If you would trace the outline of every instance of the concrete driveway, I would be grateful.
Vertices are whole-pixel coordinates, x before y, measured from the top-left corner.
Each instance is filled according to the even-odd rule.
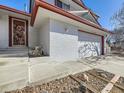
[[[41,83],[66,76],[66,75],[73,74],[81,72],[95,68],[102,69],[109,72],[123,76],[124,76],[124,57],[121,57],[117,55],[109,55],[111,56],[106,56],[89,58],[81,59],[77,61],[61,62],[55,61],[47,57],[36,58],[32,58],[29,60],[27,59],[29,58],[24,58],[22,61],[22,58],[17,58],[19,59],[14,58],[14,60],[12,59],[10,60],[9,58],[8,60],[0,59],[0,63],[3,65],[0,65],[0,93],[5,92],[3,91],[13,90],[19,88],[21,88],[29,84],[36,84]],[[31,61],[29,62],[27,61]],[[3,63],[4,61],[4,65]]]
[[[102,69],[109,72],[123,76],[124,76],[124,57],[120,57],[117,55],[112,55],[108,56],[94,57],[89,58],[81,59],[77,61],[63,62],[47,61],[46,62],[47,58],[42,58],[42,62],[41,62],[40,58],[38,62],[38,59],[32,59],[30,60],[31,62],[30,67],[31,73],[30,72],[31,79],[30,77],[30,82],[37,82],[37,80],[40,80],[44,82],[46,80],[53,79],[65,76],[71,74],[73,74],[86,71],[87,70],[93,69],[95,68]]]
[[[100,57],[96,58],[98,57],[94,58],[85,59],[85,61],[82,60],[82,62],[83,64],[91,67],[91,68],[95,68],[102,69],[109,72],[120,75],[124,77],[124,57],[121,57],[117,55],[112,55],[108,56]]]

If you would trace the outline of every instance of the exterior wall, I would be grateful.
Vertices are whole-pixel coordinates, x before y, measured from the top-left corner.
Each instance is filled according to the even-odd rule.
[[[0,48],[8,48],[9,46],[9,20],[8,15],[7,15],[3,14],[5,15],[0,15]],[[30,21],[29,23],[29,31],[28,34],[29,40],[28,44],[29,42],[29,47],[32,47],[38,45],[38,39],[37,34],[38,34],[36,29],[32,27],[30,27]]]
[[[81,11],[84,10],[77,7],[73,7],[71,4],[70,9],[70,11]]]
[[[106,55],[111,53],[111,47],[107,44],[106,43],[105,53]]]
[[[78,58],[78,28],[72,25],[67,24],[59,21],[54,20],[50,20],[50,56],[53,58],[60,60],[73,60]]]
[[[82,11],[83,9],[81,6],[70,0],[61,0],[62,2],[68,5],[70,5],[70,11]]]
[[[109,54],[111,52],[111,48],[109,46],[106,42],[106,41],[108,37],[106,36],[104,36],[104,54]]]
[[[41,27],[39,33],[39,42],[40,46],[42,46],[46,55],[49,55],[49,41],[50,35],[49,37],[50,25],[50,20],[48,20],[45,22],[44,23]]]
[[[70,11],[81,11],[86,10],[84,9],[80,6],[72,1],[70,3]]]
[[[55,4],[55,0],[44,0],[47,2],[54,5]]]
[[[28,35],[29,42],[27,43],[29,43],[29,47],[34,47],[39,45],[38,42],[38,30],[35,28],[29,26],[29,30]],[[30,23],[30,22],[29,21],[29,23]]]
[[[9,22],[8,24],[8,16],[6,15],[0,15],[0,48],[8,48],[8,42],[9,44],[8,39],[9,31],[8,26]]]
[[[78,50],[80,59],[82,57],[98,56],[101,55],[102,50],[101,52],[102,48],[102,43],[101,36],[93,35],[88,33],[82,32],[79,31],[78,34],[79,38],[78,39],[78,47],[79,49]]]
[[[66,4],[70,5],[70,10],[73,11],[82,11],[84,9],[82,7],[76,4],[73,3],[75,2],[68,0],[60,0]],[[55,5],[55,0],[44,0],[47,2],[51,4]]]

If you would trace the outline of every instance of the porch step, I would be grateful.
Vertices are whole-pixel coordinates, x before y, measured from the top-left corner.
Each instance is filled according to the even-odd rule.
[[[0,57],[24,57],[28,56],[28,48],[8,48],[4,49],[0,49]]]
[[[17,48],[19,47],[15,48],[17,47],[13,48],[0,48],[0,51],[14,51],[12,50],[16,51],[17,49],[17,51],[28,50],[28,48],[27,47],[21,48]]]

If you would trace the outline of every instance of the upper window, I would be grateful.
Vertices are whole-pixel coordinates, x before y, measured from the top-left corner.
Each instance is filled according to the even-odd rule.
[[[56,7],[57,6],[59,7],[62,8],[62,2],[59,0],[55,0]]]
[[[59,0],[55,0],[55,5],[65,10],[70,10],[70,5],[66,4]]]

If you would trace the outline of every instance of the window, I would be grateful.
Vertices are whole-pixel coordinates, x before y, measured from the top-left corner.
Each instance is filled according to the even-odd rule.
[[[56,7],[57,6],[59,7],[62,8],[62,2],[59,0],[55,0]]]
[[[55,5],[65,10],[70,10],[70,5],[68,5],[64,3],[59,0],[55,0]]]

